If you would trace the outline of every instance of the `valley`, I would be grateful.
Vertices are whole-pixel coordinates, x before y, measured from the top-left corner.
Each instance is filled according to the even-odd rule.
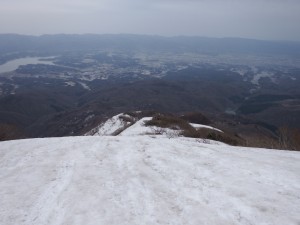
[[[199,40],[187,46],[188,38],[180,40],[158,38],[143,36],[112,36],[103,46],[103,36],[97,36],[97,41],[89,36],[61,37],[60,42],[58,36],[40,37],[39,41],[44,42],[48,38],[58,44],[50,50],[47,43],[41,43],[39,49],[32,50],[29,45],[24,45],[24,49],[16,53],[11,49],[0,47],[1,59],[6,60],[2,66],[31,56],[30,60],[12,71],[0,73],[0,124],[12,126],[18,133],[17,137],[39,137],[79,135],[94,127],[100,122],[119,113],[139,110],[178,114],[189,112],[201,112],[217,124],[239,134],[244,133],[260,134],[262,129],[275,138],[280,127],[285,126],[300,129],[300,77],[299,58],[294,48],[288,52],[279,52],[271,55],[269,47],[255,50],[243,47],[226,49],[226,40]],[[205,45],[209,42],[225,46],[217,51]],[[63,40],[73,39],[72,45]],[[83,45],[74,45],[75,41]],[[114,40],[119,40],[118,46]]]
[[[3,0],[0,9],[0,225],[300,225],[300,28],[300,0],[259,0],[250,1],[216,0],[112,0],[44,0],[14,1]]]

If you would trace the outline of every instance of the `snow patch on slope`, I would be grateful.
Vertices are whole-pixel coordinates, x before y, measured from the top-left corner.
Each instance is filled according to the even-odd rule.
[[[119,134],[121,136],[129,136],[148,135],[161,135],[169,137],[179,137],[181,132],[181,130],[180,129],[176,130],[167,128],[163,128],[155,126],[147,126],[144,124],[148,121],[152,120],[152,117],[144,117],[138,121],[133,125],[129,127]],[[214,130],[219,132],[223,132],[222,131],[213,127],[205,125],[190,123],[194,128],[198,129],[205,128]]]
[[[120,132],[120,136],[131,136],[142,135],[146,135],[151,133],[151,128],[147,126],[145,126],[145,122],[149,121],[153,118],[151,117],[145,117],[139,120],[134,124],[125,130],[121,133]]]
[[[276,79],[274,77],[274,73],[272,72],[267,71],[263,71],[254,75],[252,80],[251,81],[252,84],[259,86],[260,79],[264,78],[268,78],[274,83],[276,83]]]
[[[115,135],[126,136],[149,135],[162,135],[170,137],[176,137],[180,136],[181,130],[175,130],[167,128],[163,128],[154,126],[147,126],[144,124],[148,121],[152,120],[152,117],[145,117],[137,121],[137,119],[133,117],[126,114],[121,113],[109,119],[105,122],[101,124],[86,134],[86,136],[106,136]],[[223,132],[222,131],[213,127],[205,125],[190,123],[194,128],[198,129],[205,128],[214,130],[219,132]]]
[[[153,118],[151,117],[144,117],[138,121],[133,125],[128,128],[121,133],[120,132],[120,136],[129,136],[148,135],[162,135],[170,137],[178,137],[180,133],[180,130],[174,130],[166,128],[162,128],[154,126],[145,126],[145,124],[146,122],[151,120]]]
[[[209,126],[200,124],[190,123],[190,125],[197,129],[206,128],[206,129],[210,129],[215,131],[222,132],[222,133],[224,132],[219,129]]]
[[[64,85],[73,87],[77,84],[76,83],[72,81],[68,81],[64,83],[66,84]]]
[[[101,124],[97,127],[92,130],[85,135],[87,136],[91,135],[96,136],[106,136],[115,135],[122,131],[124,129],[125,129],[132,124],[128,121],[130,120],[134,121],[134,118],[126,114],[121,113],[109,119],[105,122]],[[123,120],[127,118],[129,120]]]
[[[78,82],[83,88],[89,91],[91,91],[91,89],[87,84],[82,82]]]

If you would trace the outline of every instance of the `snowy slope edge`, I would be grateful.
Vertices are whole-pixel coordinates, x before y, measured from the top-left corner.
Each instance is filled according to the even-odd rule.
[[[51,138],[0,142],[0,224],[10,225],[73,224],[179,224],[275,224],[299,224],[300,204],[300,152],[295,152],[225,146],[201,143],[195,139],[179,137],[170,139],[163,136],[144,136],[88,137]]]
[[[122,113],[117,115],[110,118],[103,123],[102,123],[95,128],[85,134],[85,136],[113,136],[120,135],[124,136],[137,135],[148,135],[153,134],[151,135],[160,134],[170,136],[172,137],[179,136],[181,130],[174,130],[166,128],[161,128],[154,126],[145,126],[145,122],[150,121],[153,117],[136,118],[127,114]],[[213,130],[219,132],[224,132],[216,128],[209,126],[200,124],[190,123],[190,125],[196,129],[204,128]]]

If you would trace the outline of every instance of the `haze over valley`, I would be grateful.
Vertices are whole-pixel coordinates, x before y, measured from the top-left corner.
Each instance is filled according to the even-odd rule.
[[[0,225],[144,225],[197,225],[201,224],[222,225],[300,225],[300,28],[300,0],[117,0],[2,0],[0,12]]]
[[[169,38],[157,36],[125,35],[45,35],[40,37],[16,35],[0,35],[1,62],[0,69],[0,124],[12,126],[17,133],[16,137],[35,137],[79,135],[92,128],[100,121],[122,112],[141,110],[179,114],[189,112],[201,112],[221,127],[225,127],[244,137],[260,135],[276,139],[278,129],[283,126],[300,128],[299,71],[300,43],[283,41],[279,42],[232,38],[225,39],[193,37],[175,37]]]

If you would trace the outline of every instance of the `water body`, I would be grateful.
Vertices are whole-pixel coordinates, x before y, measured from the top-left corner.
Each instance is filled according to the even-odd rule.
[[[25,57],[27,58],[22,58],[9,61],[7,63],[0,65],[0,73],[10,72],[15,70],[18,69],[19,66],[31,64],[42,64],[53,65],[55,64],[51,61],[45,61],[43,60],[50,58],[48,57]]]

